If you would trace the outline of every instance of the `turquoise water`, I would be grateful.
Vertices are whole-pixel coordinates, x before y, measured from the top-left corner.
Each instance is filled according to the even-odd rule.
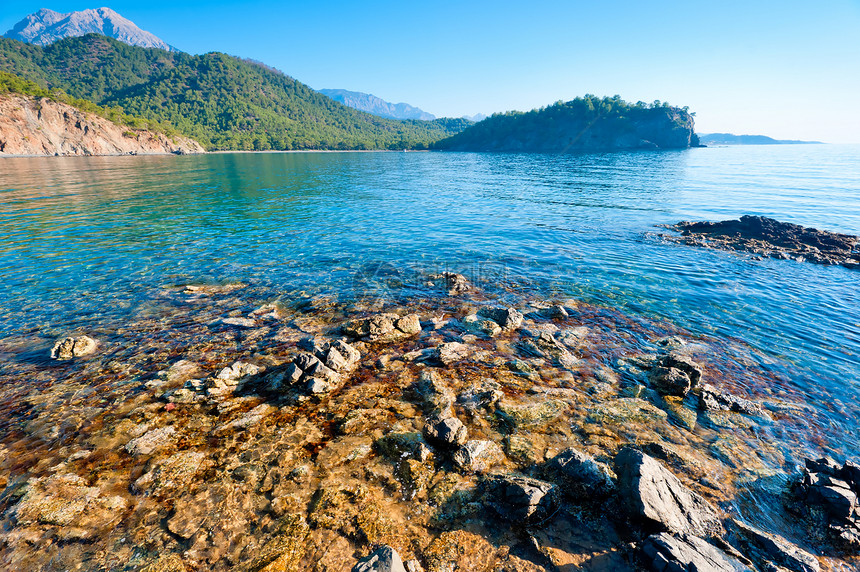
[[[743,254],[703,250],[661,241],[656,225],[687,219],[719,220],[752,214],[860,235],[860,147],[804,145],[693,149],[684,151],[564,155],[391,153],[222,154],[193,157],[27,158],[0,160],[0,338],[20,340],[54,338],[73,330],[108,324],[119,325],[166,286],[186,283],[243,281],[274,298],[298,290],[361,297],[370,294],[392,298],[422,295],[421,272],[447,269],[462,272],[499,298],[572,297],[619,308],[630,314],[676,323],[695,333],[739,340],[767,358],[766,365],[804,395],[830,425],[835,445],[847,453],[860,453],[856,435],[860,398],[860,271],[775,260],[756,261]]]

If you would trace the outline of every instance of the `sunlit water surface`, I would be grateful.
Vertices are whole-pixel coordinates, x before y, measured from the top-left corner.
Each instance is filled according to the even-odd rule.
[[[650,319],[667,320],[698,334],[738,340],[766,358],[766,365],[804,395],[828,425],[829,445],[843,455],[860,455],[857,436],[860,401],[860,271],[777,260],[756,261],[749,255],[700,249],[664,242],[656,225],[692,219],[721,220],[754,213],[829,230],[860,234],[860,147],[805,145],[711,148],[682,151],[567,155],[392,153],[224,154],[182,157],[41,158],[0,160],[0,338],[55,337],[97,325],[120,324],[164,286],[188,283],[243,281],[271,291],[272,298],[297,289],[351,297],[371,281],[385,297],[420,295],[420,272],[447,269],[460,271],[501,299],[578,298]]]

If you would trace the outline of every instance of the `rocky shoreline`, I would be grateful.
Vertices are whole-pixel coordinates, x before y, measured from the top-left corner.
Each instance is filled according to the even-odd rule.
[[[1,340],[3,435],[0,439],[0,560],[5,568],[27,570],[266,571],[643,570],[844,570],[857,565],[860,477],[856,464],[822,459],[799,464],[811,451],[797,445],[796,433],[817,440],[801,396],[785,390],[740,347],[574,300],[525,300],[513,305],[490,299],[459,274],[427,275],[437,294],[395,304],[378,300],[342,302],[332,296],[292,293],[273,303],[259,303],[248,284],[170,287],[125,326],[72,332],[32,350],[33,340]]]
[[[779,221],[765,217],[745,215],[738,220],[730,220],[718,222],[692,222],[684,221],[665,227],[680,232],[681,236],[661,235],[665,239],[687,245],[726,250],[734,250],[748,252],[763,258],[803,261],[827,265],[840,265],[850,268],[860,268],[860,237],[830,232]]]

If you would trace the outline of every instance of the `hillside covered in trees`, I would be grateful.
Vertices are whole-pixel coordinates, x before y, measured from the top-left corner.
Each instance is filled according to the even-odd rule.
[[[618,96],[598,98],[591,94],[566,102],[559,102],[547,107],[526,112],[511,112],[494,115],[453,136],[433,144],[435,149],[471,151],[560,152],[587,150],[603,150],[660,148],[665,149],[698,146],[693,117],[687,110],[656,101],[651,104],[640,102],[631,105]]]
[[[400,121],[381,118],[346,107],[278,71],[258,63],[215,52],[196,56],[183,53],[131,46],[103,36],[92,34],[80,37],[66,38],[44,48],[0,37],[0,70],[31,80],[46,90],[62,90],[73,98],[80,99],[160,125],[169,124],[180,134],[196,139],[209,150],[370,149],[422,149],[467,127],[471,123],[462,119],[440,119],[433,121]]]

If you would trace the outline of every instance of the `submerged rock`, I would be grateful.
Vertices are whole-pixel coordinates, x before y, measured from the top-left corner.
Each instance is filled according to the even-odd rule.
[[[389,546],[382,546],[366,557],[362,559],[353,567],[351,572],[407,572],[400,556],[396,550]]]
[[[630,515],[665,531],[702,536],[719,535],[723,530],[716,509],[700,496],[689,489],[670,471],[655,459],[635,449],[625,448],[615,458],[615,470],[618,476],[619,495],[623,508],[629,511]]]
[[[428,285],[435,286],[438,281],[444,286],[450,296],[454,296],[468,292],[471,288],[469,281],[461,274],[450,272],[445,272],[427,275],[431,281]]]
[[[88,336],[85,335],[77,337],[67,337],[57,341],[53,347],[51,353],[51,358],[59,360],[69,360],[94,353],[98,346],[98,341]]]
[[[756,572],[751,568],[712,544],[696,536],[664,533],[649,536],[643,543],[641,552],[648,570],[654,572]]]
[[[483,472],[496,465],[504,461],[505,456],[501,448],[495,442],[486,440],[469,440],[453,455],[453,461],[458,468],[464,471],[479,472]]]
[[[125,445],[126,451],[132,455],[148,455],[157,450],[165,447],[173,442],[176,431],[173,426],[169,426],[151,430],[138,437],[131,440]]]

